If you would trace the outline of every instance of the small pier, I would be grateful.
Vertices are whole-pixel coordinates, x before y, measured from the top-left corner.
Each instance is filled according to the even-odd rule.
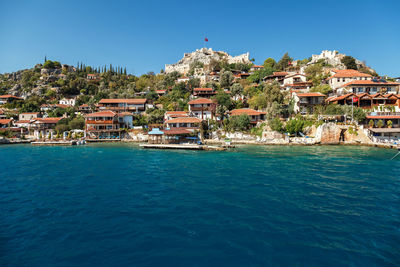
[[[175,149],[194,150],[206,150],[223,151],[227,149],[222,147],[204,145],[190,144],[141,144],[140,147],[150,149]]]
[[[74,142],[70,141],[34,141],[36,142],[31,142],[32,145],[50,146],[55,145],[62,146],[66,146],[73,145],[72,143]]]
[[[45,146],[66,146],[85,145],[86,143],[86,141],[78,141],[74,140],[68,141],[61,140],[57,141],[39,141],[31,142],[32,145]]]

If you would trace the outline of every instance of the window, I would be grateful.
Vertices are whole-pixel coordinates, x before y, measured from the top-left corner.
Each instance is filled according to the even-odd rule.
[[[342,78],[342,82],[345,82],[345,78]]]

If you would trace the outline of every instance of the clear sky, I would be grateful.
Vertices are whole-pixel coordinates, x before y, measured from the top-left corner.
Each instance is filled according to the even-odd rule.
[[[134,1],[48,1],[34,0],[30,1],[0,0],[0,73],[9,72],[31,67],[36,63],[42,62],[46,54],[48,59],[74,65],[79,61],[95,67],[112,64],[127,67],[128,72],[138,75],[151,71],[158,72],[167,64],[175,63],[187,52],[203,47],[205,36],[209,39],[207,46],[235,55],[247,52],[260,64],[269,56],[278,60],[286,51],[296,59],[303,59],[326,49],[339,51],[365,61],[379,73],[391,76],[400,76],[400,1],[392,0],[300,1],[296,0],[276,1],[217,1],[156,1],[152,0]]]

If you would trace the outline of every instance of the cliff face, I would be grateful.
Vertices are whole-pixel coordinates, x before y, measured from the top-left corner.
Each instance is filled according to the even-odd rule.
[[[342,129],[335,124],[333,123],[325,123],[318,127],[316,133],[315,137],[316,141],[321,143],[322,144],[339,144],[339,142],[341,134]]]
[[[213,61],[217,61],[226,60],[229,64],[234,63],[241,63],[250,64],[251,62],[249,58],[249,53],[242,54],[234,57],[225,52],[221,51],[213,51],[212,48],[202,48],[190,53],[185,53],[182,59],[176,63],[172,64],[165,64],[165,72],[168,73],[175,71],[185,74],[189,71],[191,64],[197,62],[203,63],[206,67],[208,65]]]
[[[370,143],[371,141],[364,131],[362,127],[342,126],[336,125],[333,123],[325,123],[317,128],[315,138],[316,143],[327,144],[339,144],[339,142],[352,143]]]

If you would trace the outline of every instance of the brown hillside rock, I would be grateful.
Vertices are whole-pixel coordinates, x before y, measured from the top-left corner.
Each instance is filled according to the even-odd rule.
[[[315,138],[318,141],[322,144],[339,144],[341,132],[342,131],[340,127],[333,123],[325,123],[318,127]]]

